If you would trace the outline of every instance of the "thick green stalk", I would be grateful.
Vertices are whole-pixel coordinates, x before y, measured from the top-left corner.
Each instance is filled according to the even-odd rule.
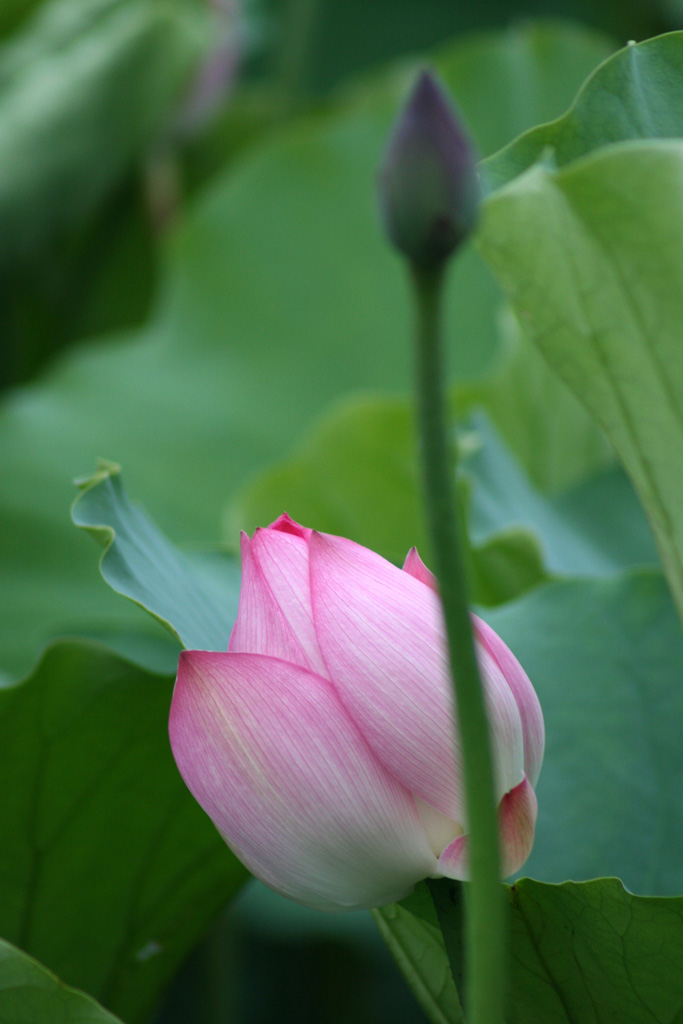
[[[502,1024],[506,984],[507,935],[503,886],[500,881],[500,862],[492,764],[487,717],[474,646],[463,561],[458,536],[458,521],[454,497],[455,446],[449,444],[445,397],[441,316],[444,266],[435,269],[411,268],[417,308],[417,403],[426,507],[446,626],[452,674],[456,681],[455,696],[463,761],[470,844],[470,895],[466,933],[466,1002],[469,1024]]]

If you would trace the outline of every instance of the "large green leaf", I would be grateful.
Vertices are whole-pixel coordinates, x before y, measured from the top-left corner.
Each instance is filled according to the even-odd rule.
[[[683,955],[683,899],[633,896],[614,877],[552,886],[524,878],[508,890],[510,913],[510,992],[506,1021],[510,1024],[571,1024],[589,1021],[599,1024],[675,1024],[683,1012],[683,975],[679,969]],[[431,1020],[437,1024],[457,1024],[462,1018],[451,984],[443,980],[449,964],[443,940],[429,912],[424,884],[421,897],[374,912],[381,931]],[[406,950],[417,954],[427,934],[423,957],[406,958]],[[437,883],[445,900],[453,883]]]
[[[640,572],[605,580],[562,582],[541,587],[508,606],[485,612],[485,617],[519,658],[537,690],[546,722],[546,753],[537,791],[539,806],[535,845],[524,871],[534,877],[551,882],[616,874],[636,893],[670,895],[683,892],[683,814],[678,796],[683,786],[683,763],[680,756],[680,724],[683,719],[683,637],[675,610],[660,573]]]
[[[418,1001],[433,1024],[461,1024],[464,1020],[457,990],[454,983],[437,919],[429,920],[414,914],[400,903],[373,910],[373,916],[380,932]],[[429,900],[425,886],[419,886]]]
[[[106,547],[100,565],[104,578],[113,589],[143,607],[159,621],[187,648],[210,650],[226,649],[231,628],[237,614],[240,574],[234,559],[216,553],[202,558],[185,555],[172,545],[141,509],[131,504],[125,492],[118,467],[104,462],[94,475],[81,483],[82,492],[72,508],[72,517],[76,525],[84,528]]]
[[[489,189],[495,189],[515,178],[544,156],[557,166],[562,166],[602,146],[626,140],[681,137],[682,130],[678,112],[683,102],[683,32],[675,32],[638,44],[632,43],[607,60],[589,78],[569,111],[555,121],[532,129],[484,163],[484,181]]]
[[[525,529],[537,539],[540,560],[549,574],[560,576],[610,576],[626,568],[658,565],[657,549],[646,519],[627,477],[619,467],[612,466],[591,475],[560,495],[545,496],[532,486],[484,416],[477,414],[468,420],[469,434],[463,429],[464,441],[471,450],[462,462],[462,474],[470,480],[469,531],[472,542],[479,547],[505,531]],[[570,440],[570,436],[560,439],[560,448]],[[552,418],[553,409],[551,405],[546,412]]]
[[[651,1024],[671,1024],[680,1020],[683,1013],[683,898],[642,898],[627,892],[618,879],[607,878],[578,884],[569,882],[555,888],[524,878],[511,889],[512,1010],[509,1024],[570,1024],[574,1021],[596,1020],[596,1024]]]
[[[353,89],[325,110],[302,119],[243,153],[198,201],[172,243],[164,293],[153,323],[145,333],[83,349],[62,360],[39,384],[8,396],[0,415],[0,562],[15,584],[0,605],[2,664],[10,673],[25,670],[44,636],[84,622],[95,630],[105,622],[128,626],[132,612],[115,608],[100,588],[87,544],[67,525],[71,478],[89,470],[99,455],[125,463],[128,485],[165,529],[181,542],[206,543],[216,537],[222,501],[258,468],[287,453],[293,441],[330,400],[361,386],[406,391],[409,385],[409,305],[401,266],[383,245],[374,208],[373,181],[388,128],[416,65]],[[586,71],[608,50],[608,44],[564,26],[528,27],[460,43],[437,61],[460,101],[484,152],[500,145],[516,132],[568,104]],[[458,370],[482,370],[495,345],[497,289],[481,260],[472,252],[458,270],[451,299],[459,302]],[[43,585],[48,565],[52,586]]]
[[[284,511],[300,522],[323,531],[352,538],[397,563],[401,562],[413,545],[426,552],[428,544],[420,504],[413,413],[409,400],[363,394],[350,397],[332,407],[288,457],[260,473],[243,487],[228,508],[224,531],[226,540],[236,537],[241,529],[249,532],[272,521]]]
[[[143,147],[151,141],[170,112],[208,40],[208,25],[198,5],[182,0],[160,4],[142,0],[50,0],[17,38],[0,50],[0,267],[22,255],[93,210]]]
[[[416,443],[411,405],[407,400],[355,397],[334,408],[317,426],[291,458],[262,473],[239,494],[229,510],[225,534],[235,536],[240,528],[249,531],[273,520],[284,510],[304,524],[314,524],[317,530],[350,537],[401,565],[410,547],[417,546],[427,562],[431,562],[430,544],[424,526],[416,462]],[[477,549],[467,553],[473,601],[492,605],[510,598],[547,578],[537,537],[525,527],[505,522],[477,538]],[[470,488],[463,488],[463,513],[466,519],[471,502]],[[471,490],[478,494],[476,482]]]
[[[504,308],[500,315],[501,351],[499,359],[490,376],[480,383],[469,383],[456,388],[456,406],[460,413],[482,405],[502,439],[515,455],[534,487],[543,493],[561,494],[614,462],[614,456],[602,432],[583,405],[558,376],[520,328],[510,309]]]
[[[146,1017],[166,981],[220,908],[245,880],[247,871],[231,855],[185,787],[173,762],[167,738],[167,719],[173,680],[143,671],[95,644],[73,641],[51,646],[34,672],[23,684],[0,690],[0,818],[4,832],[0,866],[0,933],[56,972],[67,983],[85,989],[131,1024]]]
[[[614,465],[594,473],[599,436],[588,446],[583,458],[575,451],[570,461],[574,476],[582,464],[584,479],[559,496],[544,496],[530,482],[483,415],[477,414],[460,423],[461,470],[469,486],[463,487],[463,501],[472,548],[470,569],[473,601],[497,605],[551,575],[608,576],[630,566],[657,565],[658,556],[648,525],[626,476]],[[410,402],[365,396],[347,400],[322,419],[291,458],[262,473],[238,495],[227,518],[226,537],[270,522],[286,509],[295,519],[325,531],[351,537],[400,564],[411,545],[417,545],[430,562],[430,548],[424,529],[416,463],[416,444]],[[577,416],[564,414],[560,390],[554,389],[555,403],[525,414],[535,423],[547,461],[560,460],[576,435]],[[492,399],[485,388],[459,389],[460,402],[468,406],[477,399],[497,412],[496,399],[517,389],[516,371],[506,389],[497,377]],[[509,409],[503,404],[501,422],[509,420]],[[511,427],[515,437],[523,430],[517,421]]]
[[[489,199],[481,240],[484,252],[497,271],[528,334],[598,419],[624,464],[648,513],[676,601],[683,614],[683,473],[679,454],[683,451],[683,365],[679,330],[683,317],[683,264],[680,257],[680,238],[683,232],[683,141],[631,142],[599,151],[556,172],[540,163]]]
[[[66,986],[53,974],[36,961],[8,943],[0,939],[0,1018],[4,1024],[38,1024],[44,1022],[58,1022],[62,1024],[120,1024],[117,1018],[110,1014],[84,993]]]

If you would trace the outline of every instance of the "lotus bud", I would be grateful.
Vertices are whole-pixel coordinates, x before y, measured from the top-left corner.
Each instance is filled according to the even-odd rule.
[[[181,655],[170,715],[170,738],[174,757],[186,784],[238,858],[264,883],[301,904],[321,910],[349,910],[379,906],[403,898],[424,877],[468,878],[468,820],[441,608],[433,577],[413,549],[402,570],[351,540],[312,531],[282,515],[273,525],[242,538],[243,573],[238,616],[226,652],[185,651]],[[490,718],[504,875],[521,867],[532,847],[537,808],[534,790],[543,757],[544,727],[538,699],[520,664],[491,628],[473,616],[478,656]]]
[[[394,128],[379,176],[379,199],[381,212],[389,238],[416,266],[428,268],[441,266],[472,231],[476,221],[480,192],[473,149],[456,113],[446,98],[433,74],[427,71],[421,74]]]

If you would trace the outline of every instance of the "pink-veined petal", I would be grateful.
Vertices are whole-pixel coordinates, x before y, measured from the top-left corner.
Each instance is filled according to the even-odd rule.
[[[524,776],[524,748],[523,735],[519,710],[505,678],[498,665],[485,648],[477,644],[476,647],[479,669],[485,693],[490,732],[494,771],[495,794],[496,800],[501,800],[503,796],[520,783]]]
[[[440,603],[436,592],[371,551],[348,540],[313,533],[310,543],[311,587],[316,632],[329,675],[352,716],[381,760],[408,788],[447,817],[462,824],[466,823],[460,754],[453,737],[453,705]],[[495,661],[482,649],[479,656],[490,718],[499,798],[521,780],[523,773],[523,745],[518,708]]]
[[[408,552],[402,570],[432,589],[433,591],[438,592],[438,586],[435,575],[427,567],[422,560],[415,546]]]
[[[436,864],[410,794],[383,768],[349,719],[329,681],[281,660],[261,656],[204,652],[183,652],[173,698],[169,729],[174,756],[187,786],[239,858],[260,878],[276,890],[305,905],[324,910],[356,909],[389,903],[406,895],[417,881],[435,872]]]
[[[518,705],[523,732],[525,772],[532,787],[536,787],[543,758],[545,737],[543,716],[539,700],[533,687],[522,667],[507,646],[489,625],[477,617],[472,616],[480,645],[488,652],[498,665]]]
[[[460,758],[455,749],[452,696],[437,597],[428,587],[366,548],[345,539],[313,533],[310,542],[311,590],[316,632],[328,673],[350,714],[382,762],[409,789],[451,819],[461,821],[464,812]]]
[[[503,797],[498,811],[501,851],[501,877],[506,878],[518,871],[526,861],[533,847],[537,807],[537,801],[533,788],[525,777],[522,782]],[[469,835],[462,835],[454,840],[444,851],[439,858],[438,868],[441,875],[458,880],[467,880],[469,876]]]
[[[494,654],[503,644],[493,631],[472,613],[471,618],[477,644],[478,662],[487,693],[489,716],[495,718],[496,710],[508,680],[501,677],[495,666],[502,670],[502,666]],[[497,795],[501,795],[518,782],[520,766],[518,762],[516,736],[511,736],[512,743],[501,744],[501,736],[499,731],[497,736],[495,721],[491,725],[495,745],[499,748],[495,753],[498,774],[497,785]],[[414,547],[409,551],[402,569],[438,593],[438,583],[436,578],[423,562],[416,548]],[[482,644],[478,628],[483,624],[487,631],[487,636],[492,634],[497,642],[496,646]],[[506,731],[506,720],[511,717],[508,711],[499,724],[499,730]],[[514,658],[519,673],[523,671]],[[527,678],[527,686],[533,690]],[[503,703],[508,703],[503,695]],[[515,688],[512,695],[516,697]],[[512,730],[516,734],[516,727]]]
[[[499,811],[502,870],[503,877],[507,877],[518,871],[527,860],[533,847],[538,807],[535,791],[527,778],[503,798]]]
[[[292,630],[255,557],[253,542],[244,532],[241,537],[242,577],[238,615],[228,645],[228,652],[260,654],[276,657],[309,668],[307,655],[298,639]]]
[[[274,522],[267,527],[267,531],[277,532],[281,532],[301,538],[307,541],[313,532],[311,528],[304,527],[295,521],[286,513],[282,513]]]
[[[251,543],[252,554],[274,599],[277,603],[292,634],[296,639],[304,655],[305,661],[298,663],[320,674],[325,674],[325,668],[319,648],[313,621],[310,589],[308,540],[292,531],[297,525],[287,517],[287,529],[270,527],[266,529],[257,529]]]

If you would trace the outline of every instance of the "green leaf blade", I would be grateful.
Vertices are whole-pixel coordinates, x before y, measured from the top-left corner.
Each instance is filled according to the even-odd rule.
[[[436,1024],[462,1024],[464,1019],[439,930],[437,926],[413,915],[399,903],[372,911],[379,930],[418,1001],[430,1020]]]
[[[0,933],[54,970],[65,981],[87,991],[132,1024],[148,1015],[165,983],[217,913],[248,877],[184,786],[173,761],[166,731],[173,679],[145,672],[96,644],[72,641],[50,647],[32,675],[20,685],[0,690],[0,816],[6,829],[0,866]]]
[[[525,878],[511,888],[512,1010],[510,1024],[571,1024],[575,1021],[593,1021],[604,1024],[617,1020],[622,1024],[670,1024],[678,1019],[683,1007],[683,975],[680,970],[683,953],[683,899],[639,897],[629,893],[618,879],[607,878],[581,883],[567,882],[560,886],[550,886]]]
[[[122,1024],[119,1020],[100,1006],[86,994],[65,985],[53,974],[36,961],[0,938],[0,1014],[3,1024],[36,1024],[44,1022],[58,1022],[62,1024]]]
[[[676,141],[628,143],[609,148],[555,173],[539,165],[489,199],[481,246],[498,273],[527,332],[555,368],[598,419],[625,466],[648,514],[675,599],[683,614],[683,473],[676,468],[683,445],[683,362],[680,358],[680,325],[683,315],[683,285],[679,242],[683,228],[683,144]]]
[[[683,1010],[683,975],[679,969],[683,955],[683,898],[638,897],[628,892],[616,877],[551,885],[524,878],[508,889],[510,933],[510,985],[507,1024],[614,1024],[677,1024]],[[448,958],[443,934],[410,907],[413,898],[375,913],[375,918],[409,984],[421,998],[421,1003],[433,1024],[455,1024],[462,1019],[453,983],[442,985],[442,972],[448,969]],[[405,950],[418,951],[429,928],[430,941],[425,958],[405,956]],[[430,884],[440,890],[446,903],[449,890],[458,883],[442,880]]]
[[[187,648],[206,650],[225,650],[236,612],[239,589],[239,574],[233,560],[220,556],[191,559],[173,546],[143,510],[131,504],[124,489],[118,467],[103,463],[93,477],[81,483],[82,492],[73,505],[72,520],[90,533],[106,548],[101,560],[102,574],[111,587],[148,611]]]
[[[214,543],[223,504],[252,474],[282,456],[329,403],[360,388],[380,388],[398,394],[409,387],[409,318],[401,267],[385,252],[372,199],[372,184],[388,127],[415,67],[403,65],[376,80],[360,82],[328,105],[245,148],[220,171],[186,211],[168,245],[159,300],[148,328],[85,346],[54,363],[40,382],[6,397],[0,410],[0,562],[17,587],[0,598],[0,645],[3,669],[16,677],[28,669],[45,638],[86,625],[99,630],[106,622],[129,627],[135,613],[101,587],[85,540],[74,531],[63,512],[71,499],[69,481],[105,454],[125,464],[128,484],[167,533],[190,545]],[[589,68],[610,51],[610,42],[577,28],[529,25],[461,41],[438,54],[438,65],[456,92],[483,151],[491,151],[523,129],[564,109]],[[496,346],[498,288],[481,258],[471,252],[462,264],[451,300],[466,303],[467,344],[461,336],[456,347],[458,372],[471,375],[484,370]],[[47,559],[54,586],[43,586]],[[153,450],[156,469],[150,473],[149,451]]]
[[[683,99],[683,32],[674,32],[636,44],[632,43],[603,62],[587,79],[567,113],[556,120],[532,129],[483,163],[484,182],[490,191],[498,189],[544,158],[559,168],[603,146],[637,139],[678,138],[681,134],[679,112]]]

